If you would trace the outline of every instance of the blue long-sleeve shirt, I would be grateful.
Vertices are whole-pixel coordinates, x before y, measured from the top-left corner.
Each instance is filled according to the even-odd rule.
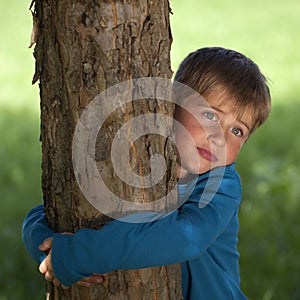
[[[132,223],[116,220],[107,223],[101,230],[81,229],[73,235],[64,235],[55,233],[48,228],[42,205],[29,212],[23,226],[23,240],[30,254],[39,263],[43,257],[43,253],[37,250],[38,245],[47,237],[54,233],[52,252],[52,263],[56,277],[65,285],[69,286],[83,277],[87,277],[94,273],[107,273],[113,270],[133,269],[171,264],[182,262],[182,285],[184,299],[189,300],[209,299],[213,300],[246,299],[239,286],[240,285],[237,244],[238,240],[238,211],[241,199],[241,187],[239,177],[233,164],[224,168],[219,168],[198,177],[196,185],[188,200],[178,209],[161,218],[151,222],[141,223]],[[179,195],[184,194],[184,186],[179,186]]]

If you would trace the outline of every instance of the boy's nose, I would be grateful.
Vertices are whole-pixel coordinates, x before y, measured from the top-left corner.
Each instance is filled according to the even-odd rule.
[[[210,129],[206,131],[208,140],[212,143],[217,146],[224,146],[225,144],[225,137],[222,130],[218,127],[219,128],[210,128]]]

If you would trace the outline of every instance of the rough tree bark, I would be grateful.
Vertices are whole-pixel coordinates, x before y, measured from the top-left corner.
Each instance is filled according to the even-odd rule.
[[[170,57],[171,36],[169,18],[170,9],[168,0],[135,0],[119,1],[97,0],[35,0],[34,15],[38,32],[34,54],[36,59],[36,71],[32,82],[40,81],[41,115],[42,166],[42,186],[47,217],[52,227],[57,231],[76,232],[79,228],[86,227],[100,228],[108,219],[87,202],[76,183],[72,165],[72,140],[75,127],[81,113],[93,98],[107,88],[123,81],[138,77],[158,77],[171,78]],[[181,275],[179,265],[128,271],[113,271],[102,284],[92,288],[86,288],[75,285],[67,290],[47,285],[47,299],[176,299],[181,299]],[[127,106],[125,114],[120,111],[111,117],[110,123],[105,125],[97,144],[98,164],[109,165],[109,149],[105,146],[110,143],[114,134],[126,119],[140,113],[155,112],[172,116],[173,110],[172,105],[158,101],[141,101]],[[166,138],[148,135],[140,140],[140,144],[136,147],[139,151],[132,156],[132,164],[138,174],[140,170],[149,171],[149,164],[145,163],[153,153],[159,152],[165,156],[170,172],[165,175],[157,190],[165,194],[173,187],[176,180],[175,163],[172,146],[166,147]],[[108,172],[109,182],[129,199],[138,197],[132,189],[125,189],[113,172]]]

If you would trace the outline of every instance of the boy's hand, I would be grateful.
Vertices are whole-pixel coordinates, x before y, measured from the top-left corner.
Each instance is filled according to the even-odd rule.
[[[61,286],[61,284],[57,278],[55,276],[52,265],[51,256],[51,250],[50,250],[47,256],[42,262],[39,267],[39,271],[43,274],[44,274],[46,280],[51,282],[55,285],[57,286]]]
[[[107,274],[94,274],[89,277],[84,278],[77,282],[78,285],[86,287],[89,287],[94,284],[100,284],[104,281]]]
[[[39,250],[45,252],[49,252],[51,250],[52,246],[53,238],[48,238],[44,240],[43,243],[39,246]]]
[[[39,250],[46,252],[48,252],[48,254],[44,260],[42,262],[39,267],[39,271],[43,274],[44,274],[45,278],[47,281],[51,281],[54,285],[58,286],[62,286],[60,282],[55,276],[53,269],[52,262],[52,250],[51,252],[53,238],[48,238],[43,241],[43,243],[39,246]]]
[[[48,253],[47,257],[43,260],[39,267],[39,271],[43,274],[44,274],[45,278],[47,281],[51,281],[54,285],[58,286],[62,286],[64,288],[68,288],[64,286],[60,283],[60,282],[55,276],[52,264],[52,252],[51,250],[52,246],[53,238],[48,238],[43,241],[43,243],[39,246],[39,250]],[[86,287],[89,287],[94,284],[100,284],[104,281],[107,274],[94,274],[89,277],[84,278],[77,282],[78,285]],[[72,235],[72,233],[65,232],[61,234],[67,234]]]

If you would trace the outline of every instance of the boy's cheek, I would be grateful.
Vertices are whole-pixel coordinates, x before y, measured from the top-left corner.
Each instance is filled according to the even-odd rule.
[[[233,163],[236,160],[243,145],[244,144],[239,143],[239,144],[234,145],[234,147],[227,147],[226,152],[226,157],[227,157],[226,161],[226,165]]]

